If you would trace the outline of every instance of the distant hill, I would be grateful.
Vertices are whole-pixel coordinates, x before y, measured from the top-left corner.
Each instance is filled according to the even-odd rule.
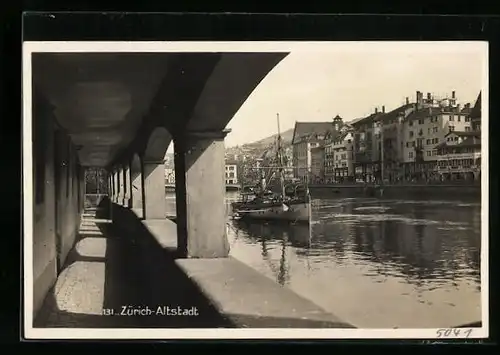
[[[277,136],[277,134],[273,135],[251,143],[244,144],[244,146],[257,147],[261,147],[268,146],[274,143]],[[292,128],[288,130],[281,133],[282,138],[283,140],[283,144],[286,145],[291,144],[293,138],[294,128]]]

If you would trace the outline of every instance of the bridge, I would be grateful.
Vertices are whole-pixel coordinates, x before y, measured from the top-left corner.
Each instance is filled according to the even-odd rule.
[[[340,325],[305,300],[254,275],[254,271],[239,264],[229,257],[225,215],[224,139],[228,132],[225,127],[248,97],[269,72],[285,57],[288,53],[103,53],[33,52],[31,64],[32,87],[26,89],[31,92],[34,184],[33,243],[33,293],[29,299],[33,302],[33,318],[39,319],[45,313],[45,325],[69,318],[81,327],[85,319],[101,316],[108,292],[113,292],[114,306],[130,301],[133,293],[138,299],[152,292],[148,287],[154,287],[161,300],[152,296],[157,303],[165,304],[166,299],[180,301],[186,298],[181,293],[196,294],[186,280],[197,280],[198,285],[224,315],[261,312],[259,317],[228,317],[238,324],[261,327],[277,317],[299,327],[304,327],[304,318],[321,318],[322,326]],[[85,190],[84,171],[90,167],[104,168],[108,173],[108,194],[94,212],[84,208]],[[166,219],[164,165],[165,152],[172,142],[175,150],[175,168],[176,222]],[[241,303],[236,304],[238,291],[246,293],[242,297],[259,294],[269,302],[266,308],[254,299],[246,305],[259,303],[258,310],[243,312]],[[268,314],[267,323],[255,323],[263,314]],[[283,315],[296,310],[292,321]],[[105,269],[99,269],[100,262],[106,264]],[[128,286],[134,279],[139,285]]]

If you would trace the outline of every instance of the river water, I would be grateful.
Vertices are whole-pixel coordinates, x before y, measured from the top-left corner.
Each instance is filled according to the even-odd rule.
[[[283,286],[290,289],[344,320],[360,328],[405,328],[452,327],[481,320],[480,260],[481,236],[481,202],[397,200],[356,198],[352,199],[330,199],[313,200],[311,226],[255,223],[244,223],[228,219],[228,237],[231,248],[231,255]],[[175,199],[167,195],[168,212],[175,213]],[[227,205],[236,197],[235,193],[227,193]]]

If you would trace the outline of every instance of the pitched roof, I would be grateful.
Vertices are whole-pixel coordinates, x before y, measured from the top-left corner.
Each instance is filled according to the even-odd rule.
[[[385,122],[398,118],[399,114],[404,114],[406,110],[411,108],[415,106],[415,104],[413,103],[409,103],[401,106],[393,110],[383,114],[383,115],[379,117],[379,118]]]
[[[374,121],[381,116],[385,114],[381,112],[377,112],[379,113],[373,113],[368,116],[360,118],[355,119],[349,122],[348,124],[354,127],[358,127],[363,124],[367,123],[370,121]]]
[[[473,108],[471,109],[470,116],[473,119],[480,119],[481,117],[481,92],[480,92]]]
[[[421,119],[441,114],[452,113],[457,113],[456,110],[454,112],[452,108],[446,107],[427,107],[416,110],[409,115],[407,119],[410,120],[414,120]]]
[[[332,122],[296,122],[293,135],[292,144],[296,142],[300,137],[323,134],[326,134],[326,132],[332,130],[333,126]]]

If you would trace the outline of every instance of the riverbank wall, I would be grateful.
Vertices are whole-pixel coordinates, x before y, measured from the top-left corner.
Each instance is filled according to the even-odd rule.
[[[434,185],[412,184],[403,184],[385,185],[382,187],[378,185],[335,185],[310,185],[309,188],[312,198],[382,198],[438,200],[438,199],[453,200],[481,200],[481,187],[479,184],[475,185],[448,185],[438,184]]]

